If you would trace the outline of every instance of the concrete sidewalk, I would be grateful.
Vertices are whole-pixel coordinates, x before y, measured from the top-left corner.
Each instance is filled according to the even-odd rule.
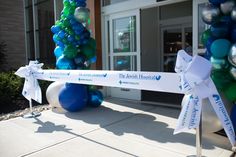
[[[126,101],[111,99],[103,102],[101,108],[87,108],[81,112],[73,113],[56,113],[52,111],[44,111],[40,117],[32,119],[25,119],[20,117],[0,122],[0,157],[15,157],[19,156],[34,157],[93,157],[97,156],[110,157],[138,156],[153,157],[183,157],[195,155],[195,136],[194,131],[188,133],[184,133],[173,135],[173,133],[180,110]],[[232,156],[232,152],[228,150],[230,147],[229,141],[224,137],[214,134],[206,136],[203,140],[203,155],[209,157],[228,157]]]

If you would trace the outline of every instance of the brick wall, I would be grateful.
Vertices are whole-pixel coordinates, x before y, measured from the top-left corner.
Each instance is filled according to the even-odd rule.
[[[26,60],[25,53],[25,47],[24,26],[24,15],[23,0],[0,0],[0,42],[4,40],[7,45],[7,51],[6,55],[7,63],[7,69],[11,68],[15,68],[16,69],[23,65],[25,65]]]

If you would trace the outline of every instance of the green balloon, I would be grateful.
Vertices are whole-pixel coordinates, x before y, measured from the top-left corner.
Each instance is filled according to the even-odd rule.
[[[58,19],[55,23],[55,25],[59,26],[61,23]]]
[[[229,84],[227,88],[225,89],[224,93],[227,99],[234,102],[236,101],[236,82]]]
[[[84,45],[81,47],[81,52],[89,59],[93,58],[95,55],[95,50],[88,44]]]
[[[62,41],[64,44],[68,44],[69,43],[67,39],[65,38],[63,38]]]
[[[88,90],[91,91],[98,89],[95,87],[97,86],[92,85],[88,85]]]
[[[74,1],[70,3],[71,6],[75,8],[76,8],[76,2]]]
[[[67,18],[65,18],[63,22],[64,26],[67,28],[71,25],[69,19]]]
[[[228,69],[222,69],[220,70],[213,70],[211,74],[211,77],[216,86],[219,91],[223,91],[228,85],[234,81],[230,74]]]
[[[70,7],[64,7],[63,12],[63,14],[66,16],[70,16],[68,15],[73,14],[73,9]]]
[[[211,35],[210,29],[208,29],[204,31],[201,37],[201,41],[203,45],[204,44],[205,47],[207,42],[207,41]]]
[[[76,40],[80,40],[80,36],[76,35],[75,38]]]
[[[92,38],[90,38],[88,42],[89,46],[93,48],[95,51],[96,47],[96,40]]]
[[[78,53],[78,52],[77,48],[71,45],[67,45],[69,46],[66,46],[63,53],[65,56],[66,57],[70,59],[72,59],[76,57]]]
[[[70,2],[66,0],[64,0],[63,3],[64,6],[66,7],[70,6]]]

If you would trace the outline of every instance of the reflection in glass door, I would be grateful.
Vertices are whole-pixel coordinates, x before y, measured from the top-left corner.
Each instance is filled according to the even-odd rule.
[[[108,48],[109,46],[109,68],[110,70],[129,71],[135,71],[140,70],[140,52],[139,41],[140,36],[139,35],[139,12],[138,10],[136,11],[128,12],[119,14],[111,15],[109,19],[109,28],[107,28],[109,37]],[[140,90],[129,89],[123,88],[111,88],[110,90],[110,94],[112,97],[116,97],[130,99],[140,100],[141,96],[141,94]]]
[[[176,60],[178,50],[183,49],[188,53],[191,55],[192,55],[192,28],[189,26],[179,25],[175,25],[177,26],[167,27],[163,27],[162,30],[162,42],[163,62],[163,71],[166,72],[174,72],[174,71]]]

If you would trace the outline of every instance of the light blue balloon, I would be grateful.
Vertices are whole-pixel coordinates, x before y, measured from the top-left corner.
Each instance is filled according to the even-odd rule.
[[[224,39],[218,39],[214,41],[211,45],[210,49],[213,57],[219,59],[226,57],[230,50],[231,44],[232,43],[228,40]]]
[[[59,46],[57,46],[54,50],[54,55],[57,57],[55,58],[59,58],[63,53],[63,48],[62,48]]]
[[[74,69],[76,67],[74,61],[65,57],[66,56],[62,55],[57,59],[56,64],[57,69]]]
[[[56,44],[59,40],[58,39],[58,35],[56,34],[54,34],[53,36],[53,40]]]

